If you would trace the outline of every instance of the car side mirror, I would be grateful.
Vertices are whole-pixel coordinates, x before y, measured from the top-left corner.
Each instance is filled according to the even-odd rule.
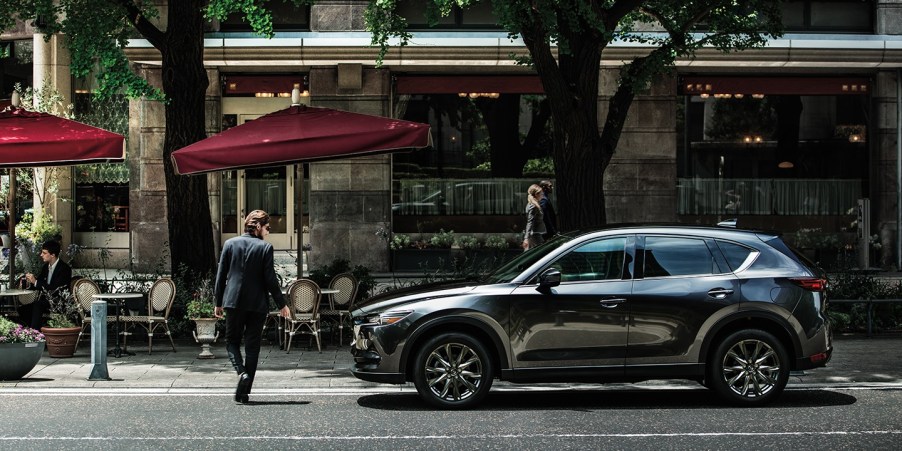
[[[560,285],[561,279],[561,274],[558,270],[553,268],[549,268],[539,276],[538,280],[539,282],[538,290],[544,290]]]

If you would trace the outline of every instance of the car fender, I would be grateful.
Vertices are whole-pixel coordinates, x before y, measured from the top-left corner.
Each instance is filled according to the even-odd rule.
[[[708,330],[701,336],[702,344],[699,348],[698,358],[700,363],[705,363],[707,357],[714,340],[724,329],[737,321],[746,321],[751,320],[766,321],[774,327],[780,328],[784,337],[789,337],[794,355],[800,355],[802,346],[796,333],[796,329],[787,318],[787,311],[782,307],[768,303],[751,303],[745,302],[741,310],[737,308],[715,320],[712,316],[713,323],[709,328],[703,327],[702,331]]]
[[[411,352],[424,336],[428,336],[437,329],[455,325],[465,325],[474,327],[478,329],[491,339],[491,344],[499,358],[500,368],[496,369],[499,371],[503,368],[509,368],[511,364],[509,353],[509,341],[501,325],[494,321],[487,315],[474,311],[463,311],[452,315],[442,316],[426,320],[416,327],[405,341],[399,364],[399,373],[407,374],[407,365],[409,361]]]

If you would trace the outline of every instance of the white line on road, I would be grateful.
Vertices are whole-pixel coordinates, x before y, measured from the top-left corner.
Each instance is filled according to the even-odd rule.
[[[662,438],[685,437],[775,437],[798,436],[858,436],[881,435],[902,435],[902,430],[861,430],[857,431],[799,431],[777,432],[689,432],[667,433],[630,433],[566,434],[500,434],[440,435],[377,435],[355,436],[194,436],[123,437],[119,436],[102,436],[84,437],[68,436],[46,437],[0,437],[0,441],[38,440],[43,441],[104,441],[108,440],[123,441],[148,441],[233,440],[301,440],[312,441],[329,440],[346,441],[369,440],[421,440],[444,439],[544,439],[571,438]]]
[[[146,396],[232,396],[235,389],[225,388],[209,388],[187,387],[183,388],[123,387],[37,388],[23,386],[4,388],[0,387],[0,396],[31,396],[40,395],[101,397]],[[341,396],[375,394],[417,393],[415,388],[410,386],[380,386],[355,388],[333,387],[307,388],[262,388],[254,390],[254,395],[279,396],[304,395],[331,396]],[[708,390],[700,385],[663,384],[650,386],[644,385],[626,385],[608,386],[587,384],[572,386],[518,386],[514,385],[493,387],[491,392],[527,392],[576,391],[633,391],[664,390]],[[789,391],[824,390],[902,390],[902,384],[894,383],[858,383],[850,384],[823,384],[797,385],[785,388]]]

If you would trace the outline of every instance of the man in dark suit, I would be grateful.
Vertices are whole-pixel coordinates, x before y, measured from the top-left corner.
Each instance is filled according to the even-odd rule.
[[[44,263],[38,275],[27,273],[25,277],[29,289],[49,292],[60,289],[67,289],[72,277],[72,271],[70,266],[58,258],[62,248],[59,243],[51,240],[42,244],[40,256]],[[32,304],[22,305],[18,308],[20,321],[32,328],[39,330],[43,323],[43,314],[50,310],[50,303],[45,293],[42,293]]]
[[[227,240],[223,246],[214,288],[215,316],[220,319],[226,311],[226,347],[229,358],[239,377],[235,395],[235,402],[244,403],[248,401],[258,363],[264,323],[269,311],[268,292],[281,308],[280,316],[289,317],[290,311],[282,294],[274,268],[273,246],[264,240],[270,231],[269,215],[261,210],[254,210],[245,218],[245,234]],[[243,360],[240,347],[243,336],[245,344],[245,357]]]
[[[556,213],[554,208],[550,200],[550,196],[553,191],[553,183],[549,180],[544,180],[539,182],[539,186],[542,188],[543,196],[539,201],[543,216],[546,232],[543,238],[547,241],[558,233]]]

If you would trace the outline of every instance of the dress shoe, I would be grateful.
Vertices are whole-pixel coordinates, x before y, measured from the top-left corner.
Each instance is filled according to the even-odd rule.
[[[235,401],[244,404],[249,401],[249,391],[251,380],[250,376],[246,373],[242,372],[239,376],[237,385],[235,393]]]

